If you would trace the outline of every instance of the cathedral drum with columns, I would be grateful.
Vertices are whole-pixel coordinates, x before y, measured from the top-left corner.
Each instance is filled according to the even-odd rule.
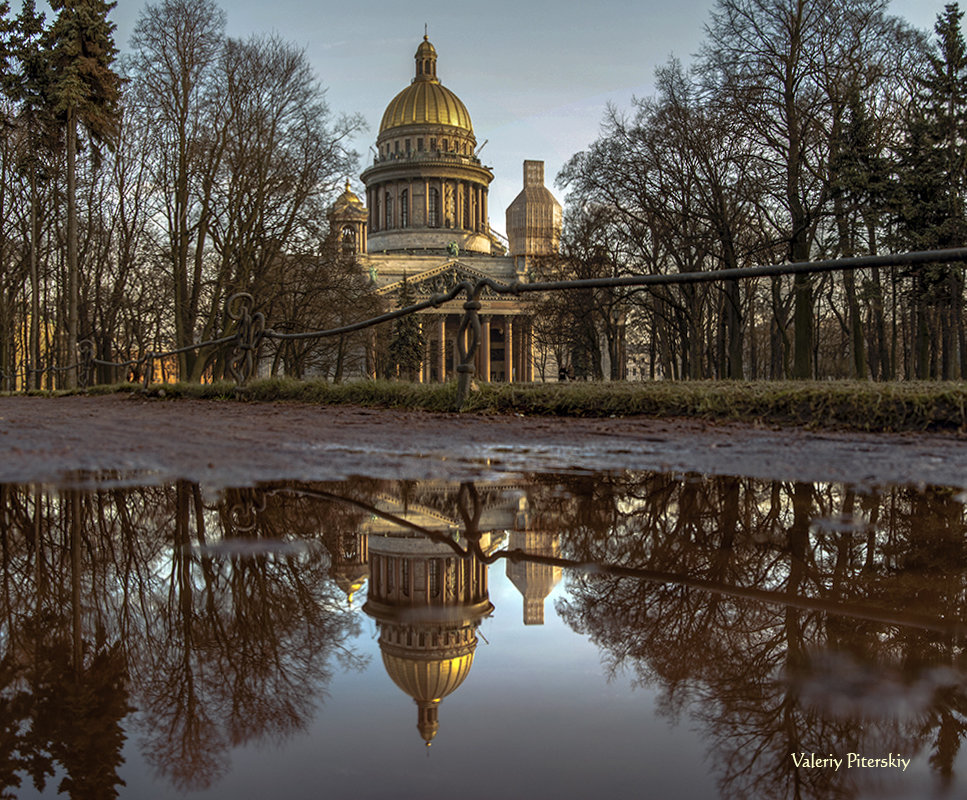
[[[560,205],[543,183],[543,161],[524,161],[524,188],[506,212],[507,244],[489,227],[488,190],[494,174],[478,157],[476,139],[467,107],[437,76],[437,51],[425,35],[415,54],[415,75],[410,84],[391,100],[381,119],[374,162],[360,175],[366,189],[364,203],[348,186],[329,212],[331,231],[341,239],[343,248],[357,253],[359,261],[391,305],[398,296],[404,276],[417,302],[452,287],[456,282],[486,277],[505,284],[527,280],[528,259],[558,250],[562,214]],[[487,381],[530,381],[534,379],[531,324],[518,298],[485,290],[480,311],[482,339],[476,358],[476,376]],[[419,375],[421,382],[444,381],[455,377],[458,354],[456,338],[463,311],[462,298],[418,315],[426,347]]]

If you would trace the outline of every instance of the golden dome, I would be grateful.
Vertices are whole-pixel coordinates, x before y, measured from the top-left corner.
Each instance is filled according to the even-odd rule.
[[[419,702],[431,702],[438,701],[452,693],[461,685],[468,675],[473,662],[473,652],[449,658],[426,660],[396,655],[383,650],[382,655],[385,669],[393,681],[400,689]]]
[[[350,208],[364,208],[364,204],[358,196],[351,191],[349,179],[347,177],[344,190],[333,204],[333,210],[338,212]]]
[[[425,124],[454,126],[472,133],[472,125],[468,109],[455,94],[441,84],[428,81],[416,81],[404,89],[388,104],[380,125],[380,135],[389,129],[409,125],[418,125]]]
[[[411,84],[396,95],[386,108],[379,129],[380,134],[392,128],[411,125],[445,125],[460,128],[472,134],[472,123],[466,107],[454,93],[442,85],[436,75],[437,52],[425,35],[415,54],[416,74]]]

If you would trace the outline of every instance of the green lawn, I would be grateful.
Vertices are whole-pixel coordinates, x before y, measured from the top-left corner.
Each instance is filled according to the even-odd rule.
[[[882,383],[849,381],[783,382],[705,382],[522,384],[482,384],[471,393],[463,412],[556,416],[599,417],[642,415],[659,418],[682,417],[869,431],[967,431],[967,383],[941,382]],[[246,401],[290,401],[443,411],[454,411],[456,384],[417,384],[389,381],[353,381],[340,384],[282,379],[264,379],[237,390],[232,383],[152,385],[146,396],[170,399],[182,397]],[[139,385],[96,386],[85,393],[144,392]]]

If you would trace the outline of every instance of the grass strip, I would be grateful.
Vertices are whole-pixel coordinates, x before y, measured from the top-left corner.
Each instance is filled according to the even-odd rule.
[[[870,431],[967,431],[967,382],[764,381],[756,382],[695,381],[691,382],[616,382],[548,384],[482,384],[472,392],[463,412],[576,417],[622,417],[640,415],[656,418],[679,417],[750,422],[756,424]],[[135,384],[99,386],[71,393],[92,395],[125,392],[166,399],[189,398],[226,401],[285,401],[450,412],[455,408],[456,385],[362,380],[334,384],[321,380],[261,379],[238,389],[231,381],[212,384],[154,384],[146,390]]]

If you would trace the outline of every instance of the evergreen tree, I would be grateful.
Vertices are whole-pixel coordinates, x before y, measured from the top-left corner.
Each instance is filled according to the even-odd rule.
[[[962,245],[967,237],[967,220],[964,213],[964,193],[967,188],[967,50],[961,30],[962,13],[957,4],[948,4],[936,22],[937,52],[930,55],[928,72],[920,81],[920,90],[907,118],[904,141],[899,150],[900,179],[897,208],[901,234],[905,244],[913,249],[932,249]]]
[[[9,19],[10,6],[6,0],[0,0],[0,85],[7,92],[11,76],[10,69],[10,59],[15,46],[15,23]]]
[[[45,33],[45,15],[37,12],[33,0],[24,0],[21,11],[16,20],[11,52],[20,69],[9,71],[6,76],[9,94],[18,105],[18,119],[25,136],[26,146],[19,167],[28,177],[30,193],[30,223],[29,248],[31,299],[28,362],[34,371],[28,377],[28,387],[36,389],[41,388],[40,360],[40,316],[38,186],[43,170],[41,153],[51,151],[58,141],[55,121],[52,114],[50,61],[42,43]]]
[[[82,124],[93,142],[111,144],[116,140],[119,117],[119,77],[111,68],[117,52],[113,39],[114,24],[106,18],[116,4],[97,0],[51,0],[50,6],[59,13],[47,37],[51,63],[51,98],[55,111],[64,122],[67,142],[67,223],[68,301],[68,358],[71,363],[77,356],[78,327],[79,323],[78,288],[76,188],[76,155],[78,123]],[[76,385],[77,374],[69,371],[68,386]]]
[[[425,349],[425,339],[420,329],[420,324],[414,313],[400,318],[394,321],[392,337],[389,347],[390,361],[399,377],[412,381],[417,380]],[[415,304],[412,293],[404,273],[397,306],[402,308]]]
[[[895,200],[898,246],[912,250],[928,250],[961,246],[967,243],[967,219],[963,199],[967,190],[967,50],[961,30],[962,10],[955,4],[948,4],[935,25],[937,40],[936,52],[929,55],[927,72],[920,80],[920,90],[905,120],[905,137],[898,150],[898,176]],[[962,363],[965,357],[962,313],[963,279],[961,266],[938,264],[913,271],[913,305],[915,316],[915,372],[917,377],[956,378],[967,372],[967,365],[953,363],[951,354],[960,349]]]

